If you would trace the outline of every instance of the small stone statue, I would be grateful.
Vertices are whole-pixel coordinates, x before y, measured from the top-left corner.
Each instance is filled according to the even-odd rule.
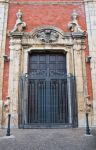
[[[26,27],[26,23],[22,21],[22,15],[23,15],[21,11],[22,10],[18,10],[18,12],[16,14],[17,18],[16,23],[12,31],[10,32],[17,32],[15,31],[22,32],[25,27]]]
[[[72,15],[72,20],[68,25],[68,29],[72,32],[81,32],[82,33],[86,31],[83,31],[79,25],[77,20],[78,16],[77,12],[75,10],[74,9]]]

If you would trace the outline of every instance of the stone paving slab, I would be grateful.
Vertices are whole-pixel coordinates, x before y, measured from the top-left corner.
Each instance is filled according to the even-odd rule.
[[[6,130],[0,130],[0,150],[96,150],[96,129],[92,130],[92,136],[85,136],[85,129],[12,129],[11,132],[13,136],[13,138],[4,138],[4,137],[6,134]]]

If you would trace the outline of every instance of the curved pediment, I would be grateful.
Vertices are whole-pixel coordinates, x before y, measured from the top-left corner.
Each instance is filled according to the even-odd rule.
[[[50,43],[57,42],[61,35],[62,37],[64,33],[64,32],[57,28],[56,27],[46,26],[47,27],[43,27],[35,29],[32,33],[33,33],[33,38],[36,38],[40,41],[44,43]]]
[[[57,27],[53,26],[42,26],[40,27],[34,28],[31,33],[34,35],[39,32],[46,30],[50,30],[58,33],[59,35],[60,33],[63,37],[64,33],[64,31]]]

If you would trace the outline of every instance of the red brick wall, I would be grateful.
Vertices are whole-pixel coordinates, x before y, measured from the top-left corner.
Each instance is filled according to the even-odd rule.
[[[55,26],[65,31],[65,32],[68,31],[67,26],[68,24],[71,20],[71,15],[73,10],[75,9],[79,15],[79,20],[78,18],[79,23],[82,28],[82,29],[86,30],[85,16],[84,9],[84,5],[83,0],[14,0],[10,0],[9,9],[8,27],[7,31],[12,30],[15,24],[16,18],[16,14],[19,8],[23,13],[23,20],[27,23],[27,27],[26,31],[30,32],[33,29],[40,26],[49,25]],[[7,64],[5,64],[4,73],[4,81],[3,99],[5,99],[7,95],[8,89],[7,91],[8,83],[8,71],[9,65]],[[88,63],[86,66],[87,67],[86,72],[87,72],[88,86],[89,96],[90,94],[92,98],[92,85],[89,79],[91,79],[90,67]],[[8,41],[7,39],[6,53],[10,53],[8,51]],[[85,54],[89,53],[85,50]]]
[[[12,4],[11,2],[9,9],[9,15],[8,26],[8,30],[12,30],[13,27],[15,23],[16,17],[16,13],[20,8],[23,13],[24,13],[23,19],[27,24],[27,31],[31,31],[34,28],[40,26],[47,25],[51,25],[56,26],[64,30],[65,31],[67,31],[67,25],[69,21],[70,23],[71,18],[71,14],[73,10],[73,9],[77,10],[77,11],[80,16],[79,20],[79,24],[81,25],[83,29],[86,29],[85,21],[84,8],[83,3],[79,4],[77,2],[77,5],[72,5],[72,2],[70,5],[66,3],[65,5],[46,5],[48,4],[44,5],[39,4],[37,5],[31,5],[33,4],[28,5]]]

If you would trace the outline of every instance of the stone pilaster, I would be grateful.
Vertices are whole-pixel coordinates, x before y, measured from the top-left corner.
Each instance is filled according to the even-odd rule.
[[[6,35],[7,23],[8,9],[8,2],[7,4],[8,0],[0,0],[0,126],[1,128],[2,120],[2,106],[3,102],[2,99],[2,95],[3,81],[3,76],[4,64],[4,60],[3,56],[5,55],[5,49]]]
[[[85,116],[84,109],[85,97],[87,94],[87,84],[86,77],[85,64],[85,60],[84,53],[83,49],[85,48],[83,44],[84,44],[83,41],[84,43],[83,39],[77,39],[79,38],[75,39],[74,40],[73,52],[74,62],[74,74],[76,78],[76,94],[77,98],[78,110],[78,123],[79,127],[84,126],[85,124]]]
[[[9,76],[9,86],[8,97],[10,98],[10,102],[9,103],[10,107],[11,119],[12,117],[11,122],[12,120],[11,124],[11,127],[18,127],[18,85],[19,81],[20,67],[22,62],[21,61],[21,54],[22,50],[21,43],[21,39],[19,38],[15,39],[17,38],[11,38],[10,43],[10,61]]]
[[[92,82],[93,96],[93,121],[91,121],[92,126],[96,126],[96,1],[94,0],[93,1],[85,0],[85,6],[86,20],[87,26],[88,38],[89,50],[89,54],[91,57],[90,65],[91,69]]]

